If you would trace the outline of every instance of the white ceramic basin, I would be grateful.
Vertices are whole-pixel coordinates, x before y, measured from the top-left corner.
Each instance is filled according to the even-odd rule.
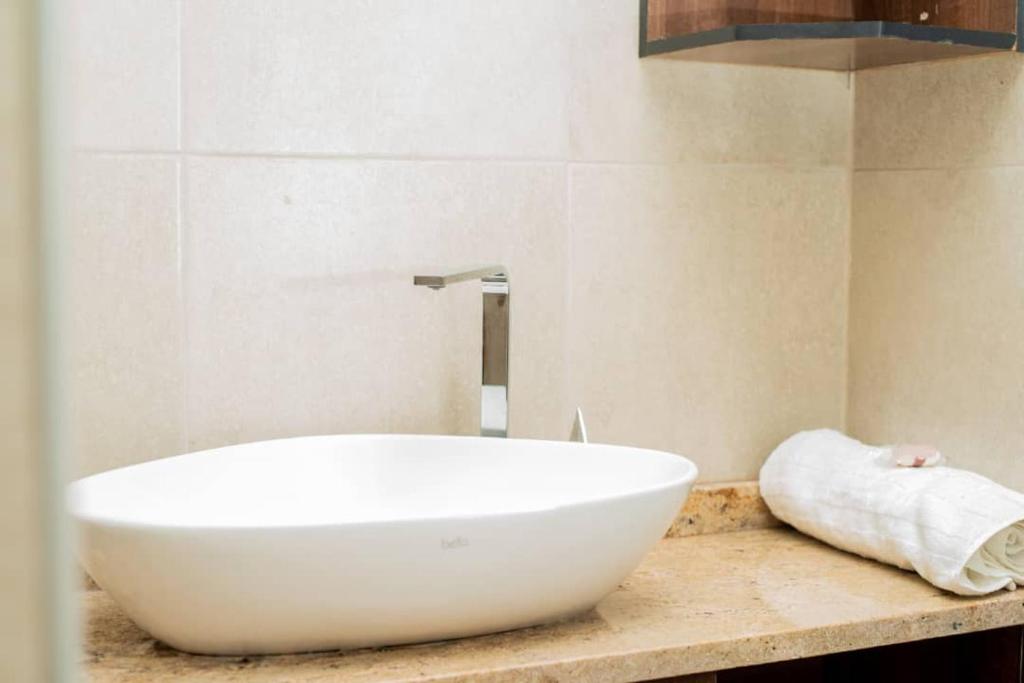
[[[81,560],[89,573],[137,623],[156,638],[185,651],[213,654],[280,653],[394,644],[452,638],[528,626],[589,610],[627,576],[666,531],[698,474],[692,462],[672,454],[635,448],[509,439],[426,436],[322,436],[262,442],[182,455],[95,475],[71,484],[70,506],[81,527]]]

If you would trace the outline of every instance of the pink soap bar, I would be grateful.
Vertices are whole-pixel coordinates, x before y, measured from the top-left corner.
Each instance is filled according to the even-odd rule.
[[[930,467],[940,464],[943,458],[940,452],[934,446],[913,444],[902,444],[891,447],[891,463],[896,466],[905,467]]]

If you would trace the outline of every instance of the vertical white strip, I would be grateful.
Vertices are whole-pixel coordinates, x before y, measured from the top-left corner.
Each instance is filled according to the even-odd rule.
[[[67,244],[65,191],[69,150],[65,138],[68,97],[65,75],[66,18],[68,14],[64,0],[38,0],[38,71],[37,109],[39,113],[39,231],[42,316],[42,455],[41,500],[44,540],[45,601],[49,679],[58,683],[77,679],[77,604],[74,599],[73,535],[64,504],[64,494],[71,457],[68,434],[70,412],[68,403],[65,321]]]

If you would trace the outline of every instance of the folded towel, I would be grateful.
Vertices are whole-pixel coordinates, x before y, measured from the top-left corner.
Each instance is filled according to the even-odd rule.
[[[760,492],[774,515],[801,531],[838,548],[914,571],[936,586],[961,595],[980,595],[1024,585],[1024,495],[999,485],[977,474],[944,466],[910,468],[896,466],[891,448],[868,446],[830,429],[799,433],[782,443],[767,460],[760,473]]]

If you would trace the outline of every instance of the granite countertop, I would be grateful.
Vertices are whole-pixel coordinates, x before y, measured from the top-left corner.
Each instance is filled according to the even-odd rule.
[[[84,668],[93,683],[158,683],[166,681],[331,682],[424,681],[639,681],[765,663],[1024,624],[1024,592],[1003,592],[987,598],[961,598],[938,590],[915,575],[837,551],[787,528],[761,529],[670,538],[659,543],[636,572],[594,610],[576,618],[551,625],[448,642],[348,652],[264,657],[212,657],[187,655],[167,648],[136,628],[102,590],[83,590],[85,619]],[[682,515],[683,527],[700,524]]]

